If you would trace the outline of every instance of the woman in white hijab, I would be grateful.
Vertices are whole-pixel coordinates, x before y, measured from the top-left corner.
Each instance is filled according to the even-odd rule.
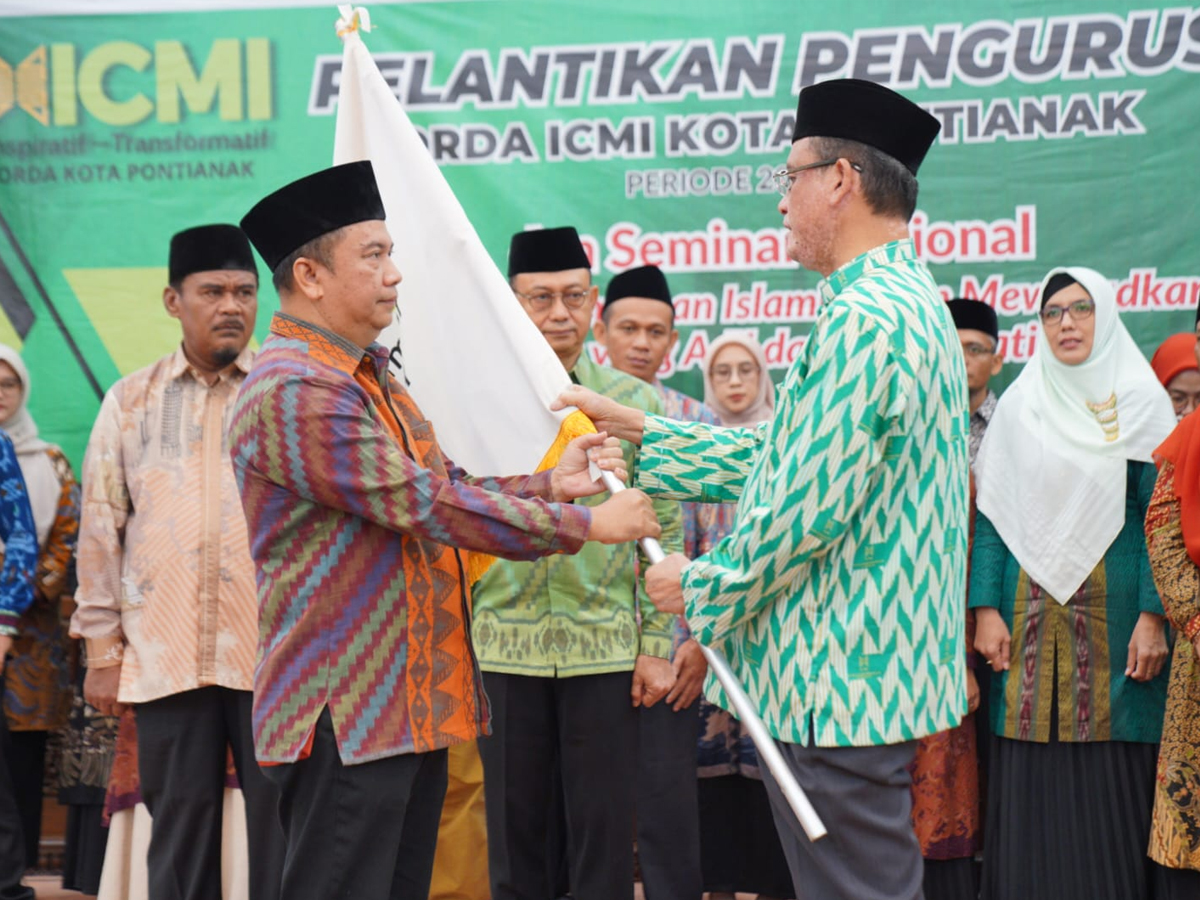
[[[991,725],[995,736],[989,778],[982,897],[986,900],[1148,899],[1163,896],[1162,873],[1147,857],[1156,755],[1165,702],[1167,649],[1162,608],[1152,580],[1142,526],[1156,477],[1151,455],[1175,425],[1174,411],[1152,370],[1119,319],[1112,284],[1090,268],[1052,270],[1041,286],[1041,333],[1032,359],[999,401],[977,459],[978,508],[968,596],[977,616],[976,648],[996,673],[991,682]]]
[[[18,352],[0,343],[0,427],[12,441],[27,488],[35,523],[39,550],[35,581],[35,602],[24,614],[5,674],[4,710],[11,735],[8,760],[21,821],[28,867],[37,866],[41,819],[43,774],[48,733],[65,725],[71,698],[66,651],[66,632],[59,602],[68,587],[79,521],[79,490],[70,466],[60,448],[42,441],[27,407],[30,378]]]

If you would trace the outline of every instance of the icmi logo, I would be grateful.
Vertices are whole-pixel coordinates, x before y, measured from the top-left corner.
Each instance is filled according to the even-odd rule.
[[[214,40],[199,75],[183,42],[174,40],[156,41],[152,50],[128,41],[114,41],[99,45],[80,58],[74,44],[39,46],[15,67],[0,58],[0,118],[18,106],[44,126],[73,126],[79,124],[80,107],[96,120],[113,126],[130,126],[153,116],[162,123],[180,122],[184,109],[193,114],[208,113],[216,106],[220,119],[227,121],[271,119],[272,111],[270,42],[263,38]],[[113,73],[123,68],[139,74],[152,69],[154,81],[140,90],[110,93]]]

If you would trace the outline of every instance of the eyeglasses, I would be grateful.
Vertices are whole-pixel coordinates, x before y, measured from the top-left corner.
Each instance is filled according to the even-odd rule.
[[[964,353],[969,356],[979,358],[994,355],[995,351],[993,347],[988,346],[977,343],[970,343],[963,345]]]
[[[11,393],[21,391],[23,386],[21,381],[17,379],[4,379],[0,381],[0,393]]]
[[[1073,321],[1078,322],[1091,317],[1095,309],[1095,302],[1090,299],[1078,299],[1066,305],[1047,305],[1043,307],[1039,315],[1043,323],[1048,326],[1060,326],[1064,314],[1069,313]]]
[[[739,364],[735,367],[728,365],[717,365],[711,371],[711,377],[714,383],[727,382],[731,379],[735,371],[741,380],[746,380],[758,374],[760,370],[758,365],[749,362]]]
[[[523,299],[535,310],[539,312],[549,310],[560,297],[567,310],[579,310],[584,306],[591,294],[590,290],[575,290],[566,292],[553,292],[541,291],[531,294],[514,291],[517,296]]]
[[[787,196],[796,179],[797,174],[804,171],[835,165],[842,157],[835,157],[791,168],[784,167],[771,174],[774,184],[781,196]],[[860,164],[851,161],[850,164],[852,168],[861,173],[863,170]]]

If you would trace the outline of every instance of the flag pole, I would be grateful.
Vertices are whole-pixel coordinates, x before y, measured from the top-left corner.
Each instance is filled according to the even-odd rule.
[[[774,739],[767,730],[748,696],[736,678],[723,655],[719,651],[697,643],[710,668],[724,690],[739,721],[745,726],[757,749],[761,761],[766,765],[811,842],[826,836],[827,831],[822,821],[786,763]],[[643,538],[639,543],[652,565],[661,561],[666,557],[658,541],[652,538]],[[607,489],[615,495],[626,487],[611,472],[602,471],[601,476]]]

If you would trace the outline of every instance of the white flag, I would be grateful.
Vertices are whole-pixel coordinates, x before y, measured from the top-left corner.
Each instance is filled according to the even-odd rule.
[[[520,306],[400,104],[370,56],[357,27],[362,11],[343,8],[343,22],[338,22],[344,48],[337,112],[334,164],[371,160],[395,245],[394,258],[402,274],[398,304],[398,324],[384,331],[379,342],[396,350],[404,381],[437,433],[439,444],[454,462],[476,475],[511,475],[527,473],[552,465],[570,437],[595,429],[581,413],[550,412],[549,403],[571,384],[562,364]]]

